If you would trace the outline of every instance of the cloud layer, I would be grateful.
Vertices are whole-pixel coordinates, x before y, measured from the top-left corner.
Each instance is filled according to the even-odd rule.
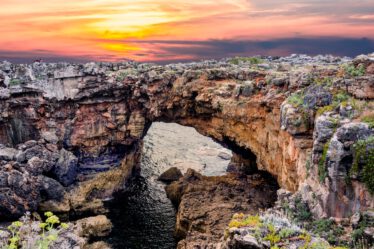
[[[283,55],[291,53],[306,53],[310,54],[327,53],[352,56],[362,53],[373,52],[374,26],[374,2],[370,0],[298,0],[207,0],[191,1],[141,0],[137,1],[123,0],[56,0],[52,1],[36,0],[31,1],[21,0],[1,0],[0,17],[2,21],[0,43],[0,59],[8,59],[19,62],[42,58],[50,61],[61,60],[83,61],[92,60],[100,60],[113,61],[127,59],[162,62],[192,60],[203,58],[217,58],[245,54]]]

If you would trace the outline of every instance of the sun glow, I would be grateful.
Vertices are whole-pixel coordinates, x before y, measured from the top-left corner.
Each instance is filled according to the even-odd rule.
[[[247,40],[267,40],[299,36],[310,37],[363,37],[374,38],[373,15],[364,10],[374,7],[370,0],[361,0],[359,6],[347,0],[340,0],[340,8],[336,9],[333,1],[322,4],[318,10],[311,0],[303,0],[302,4],[296,4],[292,1],[260,0],[206,0],[192,1],[176,0],[172,1],[160,0],[79,0],[55,0],[51,1],[39,0],[0,0],[0,17],[2,21],[0,28],[0,55],[19,56],[27,53],[30,58],[52,54],[58,57],[63,56],[89,59],[118,60],[125,58],[154,61],[185,59],[195,59],[210,46],[206,44],[193,44],[194,42],[224,40],[230,41]],[[226,48],[211,48],[213,52],[206,52],[207,56],[215,56]],[[329,8],[340,12],[332,16]],[[240,52],[233,44],[231,50]],[[153,41],[165,41],[164,45]]]

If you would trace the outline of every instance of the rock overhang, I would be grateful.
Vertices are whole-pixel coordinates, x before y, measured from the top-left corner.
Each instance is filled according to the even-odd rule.
[[[316,109],[331,103],[332,94],[336,90],[344,90],[355,99],[373,99],[373,75],[369,69],[373,63],[370,56],[358,58],[352,62],[346,58],[294,56],[276,59],[265,58],[261,65],[246,63],[232,64],[228,60],[161,66],[128,62],[124,63],[52,64],[36,63],[29,65],[0,64],[0,73],[3,85],[0,89],[0,104],[3,110],[0,119],[0,142],[9,146],[25,142],[30,139],[37,140],[42,138],[49,143],[44,134],[54,138],[59,149],[66,149],[75,152],[81,162],[90,157],[103,157],[118,146],[124,146],[123,156],[130,154],[141,145],[141,141],[152,122],[159,120],[170,121],[194,127],[201,133],[222,142],[228,139],[237,145],[252,151],[256,155],[258,167],[272,174],[283,188],[296,191],[303,182],[308,180],[307,163],[316,164],[321,153],[319,148],[325,140],[319,138],[321,129],[314,130],[314,126],[319,127],[322,123],[315,121]],[[369,70],[364,75],[356,77],[348,77],[340,75],[344,63],[356,64],[358,60]],[[303,98],[301,106],[297,106],[288,98],[296,93]],[[113,169],[106,164],[97,171],[107,171]],[[317,189],[325,184],[310,180]],[[90,168],[91,163],[82,164],[84,169]],[[311,152],[316,161],[311,162]],[[344,122],[357,122],[349,119]],[[308,108],[302,109],[306,102]]]

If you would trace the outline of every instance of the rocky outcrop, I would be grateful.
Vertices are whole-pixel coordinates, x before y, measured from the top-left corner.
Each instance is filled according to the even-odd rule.
[[[176,234],[177,238],[182,239],[178,244],[178,248],[195,248],[199,246],[203,248],[211,248],[219,242],[222,236],[222,232],[235,212],[257,213],[261,209],[265,209],[271,207],[275,201],[277,185],[270,182],[265,176],[257,174],[251,176],[232,174],[221,176],[211,177],[203,176],[190,168],[181,180],[172,183],[166,187],[167,195],[178,208],[176,227]]]
[[[131,176],[133,168],[139,156],[138,152],[134,152],[128,153],[127,157],[120,162],[120,165],[109,171],[92,173],[88,175],[83,173],[77,177],[77,158],[70,152],[49,143],[42,139],[38,141],[29,141],[23,144],[17,146],[18,150],[4,147],[2,151],[11,151],[5,159],[0,161],[1,169],[0,167],[1,206],[1,210],[3,217],[14,218],[21,216],[27,211],[40,209],[42,211],[67,212],[74,210],[74,213],[77,214],[88,211],[99,213],[103,211],[102,199],[111,196],[112,193],[120,188],[126,179]]]
[[[374,206],[364,175],[367,159],[363,158],[358,161],[357,177],[347,173],[350,155],[354,159],[353,144],[373,135],[373,128],[361,122],[371,122],[373,110],[372,92],[373,84],[373,55],[362,56],[352,61],[345,58],[295,56],[277,59],[267,58],[259,65],[246,61],[233,64],[228,60],[162,66],[128,62],[124,63],[52,64],[36,63],[29,65],[0,64],[0,73],[3,84],[0,90],[0,142],[8,148],[6,153],[0,153],[5,160],[1,167],[2,177],[7,179],[3,185],[7,192],[4,203],[0,203],[2,214],[18,214],[27,209],[35,209],[42,201],[40,188],[35,186],[41,176],[49,177],[62,186],[69,197],[68,201],[64,198],[64,210],[86,211],[102,207],[101,199],[108,197],[126,181],[135,166],[142,140],[152,122],[157,121],[175,122],[196,128],[199,132],[225,144],[234,144],[255,155],[257,167],[270,173],[276,178],[280,186],[292,191],[302,190],[304,197],[312,202],[318,215],[345,216],[358,210],[366,210]],[[366,133],[365,137],[341,137],[340,126],[357,126],[357,134]],[[344,200],[344,205],[336,209],[327,208],[340,200]],[[12,149],[22,145],[20,154],[15,155]],[[324,153],[325,142],[330,140],[328,152]],[[316,116],[333,115],[324,121]],[[26,166],[24,171],[17,168],[20,163]],[[311,197],[314,192],[319,193],[315,199]],[[353,181],[340,181],[344,177]],[[48,207],[59,207],[50,203]]]

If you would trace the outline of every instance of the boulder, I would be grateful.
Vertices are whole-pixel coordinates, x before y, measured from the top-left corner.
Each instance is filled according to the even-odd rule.
[[[50,143],[55,144],[58,142],[58,138],[54,132],[46,131],[41,133],[41,137],[46,141]]]
[[[76,156],[72,153],[63,149],[60,152],[60,156],[56,164],[52,170],[52,172],[56,178],[62,185],[67,186],[71,185],[75,180],[77,176],[78,170],[78,160]]]
[[[60,183],[53,179],[45,176],[41,176],[40,179],[41,185],[40,189],[42,198],[48,200],[54,200],[59,201],[63,199],[65,191],[63,186]]]
[[[168,183],[179,180],[183,175],[182,174],[180,170],[176,167],[172,167],[170,168],[159,176],[158,180],[164,182]]]
[[[76,228],[77,234],[81,237],[93,238],[94,237],[101,237],[106,236],[110,233],[112,228],[112,224],[111,222],[106,216],[102,215],[97,215],[99,216],[90,217],[82,219],[77,221],[75,226]]]
[[[52,163],[46,160],[42,159],[41,159],[38,157],[31,157],[33,158],[29,159],[26,165],[26,169],[30,172],[30,174],[37,175],[44,174],[42,173],[47,173],[52,169],[53,165]]]
[[[304,98],[304,106],[306,106],[310,109],[317,109],[320,107],[326,106],[331,104],[332,100],[332,94],[322,86],[318,86],[312,85],[314,86],[309,87],[306,92]]]
[[[259,249],[264,248],[258,243],[257,239],[253,236],[248,234],[244,236],[235,235],[233,241],[233,248],[250,249]]]
[[[86,245],[84,248],[85,249],[111,249],[110,245],[103,241],[98,241],[96,242],[95,242],[91,244]]]
[[[13,160],[15,159],[18,152],[18,150],[11,148],[4,148],[0,149],[0,160],[4,160],[8,161]]]
[[[17,218],[23,215],[26,211],[31,210],[36,210],[38,206],[40,199],[40,194],[39,190],[40,186],[40,182],[35,177],[31,176],[26,172],[20,172],[16,170],[11,170],[10,172],[6,172],[0,171],[1,178],[0,179],[2,185],[6,185],[4,189],[1,189],[0,194],[0,217],[6,217],[6,219],[10,219]]]

